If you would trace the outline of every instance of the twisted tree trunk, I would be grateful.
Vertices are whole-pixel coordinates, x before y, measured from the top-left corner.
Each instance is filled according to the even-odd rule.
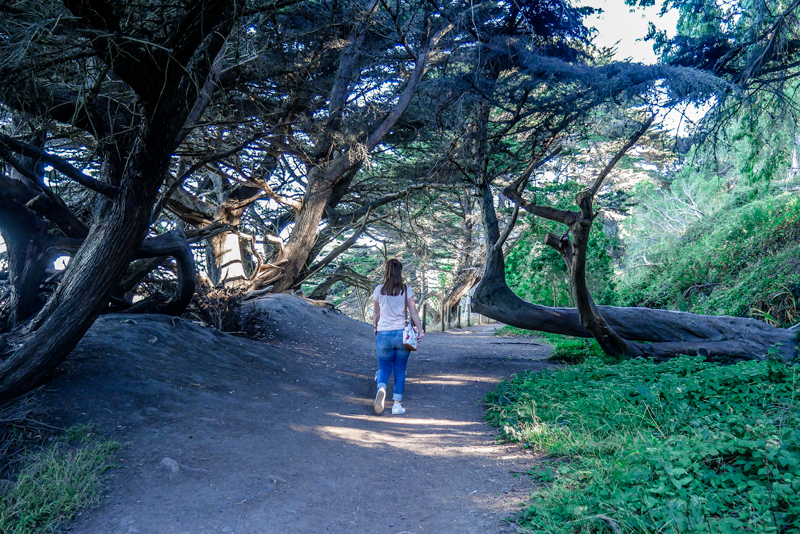
[[[245,271],[244,260],[239,233],[232,231],[226,231],[213,236],[207,240],[206,253],[208,275],[214,285],[218,287],[247,287],[248,283],[249,274]],[[253,187],[241,187],[232,193],[228,197],[219,207],[213,217],[213,221],[225,224],[233,228],[239,228],[243,214],[254,198],[258,197],[260,189]]]
[[[173,19],[177,37],[167,36],[169,46],[154,46],[122,34],[119,11],[102,2],[65,2],[80,29],[99,36],[90,42],[96,53],[135,94],[130,103],[136,114],[122,116],[123,124],[117,124],[118,115],[106,116],[108,131],[100,131],[101,180],[85,176],[62,161],[65,173],[106,196],[96,206],[93,223],[79,249],[70,262],[61,283],[41,310],[28,323],[5,336],[6,345],[0,367],[0,402],[22,394],[45,380],[72,350],[105,307],[145,237],[158,190],[167,173],[172,155],[193,104],[200,101],[197,80],[205,81],[210,68],[241,8],[238,4],[217,0],[191,3]]]
[[[302,209],[298,211],[292,233],[276,259],[272,262],[274,267],[264,272],[251,289],[256,289],[273,284],[273,292],[281,292],[292,288],[300,273],[304,268],[314,244],[324,211],[337,179],[343,175],[346,169],[341,171],[337,168],[324,174],[319,168],[314,168],[309,174],[308,180],[309,184],[303,203]]]
[[[454,26],[448,23],[432,34],[430,13],[426,13],[421,38],[420,48],[417,52],[414,67],[405,86],[391,109],[373,130],[364,132],[363,143],[354,143],[342,154],[334,158],[329,158],[336,144],[334,139],[341,125],[345,106],[360,65],[357,60],[367,33],[365,23],[354,29],[350,39],[351,45],[343,52],[337,76],[331,91],[330,112],[325,139],[320,145],[313,165],[309,165],[308,184],[302,205],[297,211],[295,223],[289,239],[276,258],[259,275],[249,289],[255,290],[272,284],[272,292],[281,292],[295,287],[300,275],[308,264],[325,209],[330,199],[342,197],[352,176],[348,174],[362,165],[370,153],[389,133],[408,108],[426,71],[429,56],[438,43]]]
[[[149,224],[150,210],[155,200],[160,180],[165,174],[169,161],[169,154],[164,154],[163,146],[152,146],[159,136],[150,134],[145,126],[138,152],[132,154],[121,177],[120,193],[106,205],[99,224],[94,225],[80,249],[70,262],[63,280],[45,306],[25,328],[8,336],[7,343],[14,349],[0,364],[0,401],[20,395],[45,379],[76,345],[107,304],[112,293],[145,235]]]
[[[642,356],[666,359],[683,354],[724,358],[764,360],[773,356],[787,363],[798,357],[798,330],[776,328],[754,319],[724,316],[710,316],[648,308],[597,306],[599,312],[610,327],[625,340],[650,343],[642,345]],[[506,324],[526,329],[579,337],[594,337],[582,324],[577,308],[556,308],[541,306],[524,301],[509,288],[505,279],[505,265],[501,247],[495,247],[501,236],[494,206],[494,198],[489,184],[479,183],[478,188],[486,235],[486,262],[481,280],[476,287],[472,302],[474,310],[481,314]]]

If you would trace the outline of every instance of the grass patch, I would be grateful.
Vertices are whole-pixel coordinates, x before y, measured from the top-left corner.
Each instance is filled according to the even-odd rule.
[[[76,426],[67,430],[63,435],[53,438],[44,446],[25,454],[15,480],[0,495],[0,532],[19,534],[33,534],[53,531],[59,524],[74,517],[79,510],[99,501],[102,474],[112,466],[111,461],[114,454],[120,447],[118,443],[101,439],[89,426]]]
[[[534,336],[551,345],[555,346],[560,342],[566,340],[579,339],[567,336],[540,331],[528,330],[507,325],[506,325],[494,331],[494,336]]]
[[[495,330],[494,335],[502,337],[509,336],[531,336],[539,334],[538,332],[515,327],[508,325],[502,327]]]
[[[581,363],[592,357],[608,363],[618,363],[621,359],[607,356],[596,341],[590,338],[581,338],[544,332],[527,330],[507,325],[495,331],[496,336],[535,336],[553,346],[553,351],[549,359],[570,364],[576,364]]]
[[[570,364],[576,364],[583,363],[592,357],[607,363],[618,363],[621,359],[606,355],[595,339],[585,338],[577,338],[566,336],[560,336],[562,339],[556,341],[553,351],[549,359]]]
[[[796,368],[775,362],[747,362],[723,367],[696,357],[681,357],[659,365],[643,360],[632,360],[610,366],[594,359],[569,368],[517,375],[486,396],[488,421],[502,430],[501,437],[550,454],[542,468],[530,473],[539,484],[517,522],[535,532],[564,533],[612,532],[614,526],[624,532],[698,533],[771,532],[800,532],[800,417]]]

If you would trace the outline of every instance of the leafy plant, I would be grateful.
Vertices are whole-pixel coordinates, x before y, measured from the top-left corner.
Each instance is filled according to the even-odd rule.
[[[591,358],[595,358],[608,363],[617,363],[619,359],[607,356],[599,345],[595,339],[573,338],[564,335],[562,339],[557,341],[549,359],[566,363],[573,364],[581,363]]]
[[[538,334],[538,332],[533,331],[515,327],[508,325],[504,325],[504,326],[494,331],[494,336],[532,336]]]
[[[659,365],[639,359],[610,366],[596,360],[563,369],[517,375],[486,396],[488,421],[501,429],[501,439],[519,441],[528,447],[547,452],[552,458],[535,477],[541,483],[517,521],[534,531],[562,533],[623,531],[628,532],[794,532],[800,529],[800,410],[796,387],[797,369],[776,361],[748,362],[724,367],[696,357],[683,357]]]

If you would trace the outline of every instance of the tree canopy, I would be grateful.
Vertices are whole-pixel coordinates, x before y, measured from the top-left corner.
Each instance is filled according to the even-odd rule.
[[[664,61],[656,66],[615,61],[592,44],[592,30],[582,22],[594,10],[564,0],[497,2],[246,0],[155,0],[145,3],[122,0],[13,1],[0,3],[0,159],[0,232],[7,247],[1,321],[0,398],[12,397],[43,381],[69,353],[99,314],[109,311],[183,313],[191,302],[197,278],[242,300],[268,292],[301,290],[320,300],[335,287],[368,292],[371,274],[390,253],[408,256],[422,299],[431,298],[438,310],[451,310],[472,290],[477,310],[513,325],[594,338],[609,353],[667,358],[682,353],[760,359],[774,348],[786,361],[796,354],[794,332],[748,318],[716,318],[656,309],[599,307],[610,267],[600,251],[611,246],[597,235],[598,206],[610,213],[626,214],[631,189],[610,183],[610,176],[688,156],[684,145],[730,134],[733,123],[746,133],[752,124],[791,124],[795,108],[797,2],[769,9],[762,5],[668,2],[682,13],[677,35],[650,34]],[[529,304],[513,292],[506,279],[518,290],[531,276],[520,259],[538,234],[564,262],[549,269],[554,298]],[[714,107],[694,137],[673,142],[652,124],[664,110],[692,103]],[[778,169],[788,158],[771,152],[759,169]],[[708,152],[691,149],[697,165],[708,165]],[[67,269],[54,269],[55,258],[69,256]],[[542,299],[541,288],[524,296]]]

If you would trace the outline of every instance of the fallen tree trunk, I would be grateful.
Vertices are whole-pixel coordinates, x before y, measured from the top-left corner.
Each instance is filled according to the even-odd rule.
[[[653,343],[645,348],[646,355],[662,359],[681,354],[706,354],[717,357],[729,356],[740,359],[766,359],[773,347],[775,356],[784,361],[790,361],[798,355],[798,330],[776,328],[754,319],[724,316],[711,316],[648,308],[597,306],[607,322],[619,335],[628,340]],[[516,327],[578,337],[594,337],[582,326],[577,308],[552,308],[529,303],[518,297],[506,284],[504,276],[489,278],[489,273],[485,272],[474,293],[472,302],[473,310],[498,321]]]
[[[625,340],[651,343],[642,346],[643,356],[665,359],[682,354],[727,358],[763,360],[772,357],[788,362],[798,357],[798,330],[776,328],[754,319],[736,317],[699,315],[690,313],[646,308],[629,308],[597,306],[607,323]],[[488,183],[478,183],[478,189],[487,237],[485,253],[486,259],[483,276],[476,288],[472,302],[473,309],[481,314],[506,324],[521,328],[579,337],[594,337],[582,326],[578,310],[574,308],[552,308],[529,303],[518,297],[508,286],[505,279],[505,267],[502,248],[494,245],[501,239],[494,204],[494,198]]]

